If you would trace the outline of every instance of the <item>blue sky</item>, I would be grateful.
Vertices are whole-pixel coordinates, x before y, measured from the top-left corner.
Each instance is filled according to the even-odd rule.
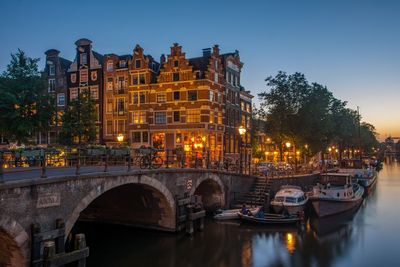
[[[44,52],[52,47],[60,50],[62,56],[72,60],[74,56],[74,41],[83,37],[91,39],[95,50],[101,53],[129,54],[137,43],[157,59],[163,53],[169,53],[169,48],[174,41],[180,43],[189,57],[199,56],[202,49],[219,43],[222,52],[239,50],[244,66],[242,78],[242,84],[255,95],[265,89],[264,79],[280,70],[291,72],[302,71],[310,81],[315,81],[325,85],[340,99],[347,100],[352,108],[359,106],[363,119],[375,125],[383,138],[390,134],[400,136],[400,107],[398,100],[400,90],[400,1],[335,0],[329,1],[278,1],[217,1],[180,1],[176,0],[162,1],[79,1],[1,0],[0,5],[0,48],[0,71],[4,71],[10,59],[10,54],[20,48],[32,57],[41,57],[41,67],[44,62]]]

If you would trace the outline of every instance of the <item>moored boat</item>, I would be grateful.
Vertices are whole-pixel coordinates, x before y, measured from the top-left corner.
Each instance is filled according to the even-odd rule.
[[[230,209],[226,210],[223,210],[219,213],[214,216],[214,219],[221,220],[230,220],[239,219],[238,213],[242,212],[241,211],[241,209]],[[251,212],[251,214],[255,214],[259,212],[261,208],[261,206],[257,206],[257,207],[250,208],[247,210]]]
[[[238,213],[238,215],[242,221],[247,222],[266,225],[292,224],[300,221],[300,217],[296,215],[290,215],[270,214],[264,214],[261,216],[255,216],[245,215],[241,213]]]
[[[313,208],[318,217],[324,217],[333,215],[347,211],[357,207],[362,203],[363,199],[364,188],[358,184],[351,182],[352,178],[348,173],[328,173],[323,175],[323,183],[313,187],[313,191],[310,193],[309,198],[312,202]]]
[[[360,160],[343,160],[342,164],[342,168],[338,169],[338,173],[347,173],[351,175],[354,181],[355,181],[365,188],[365,194],[369,194],[373,189],[376,183],[377,177],[376,162],[369,159],[365,159],[361,162]]]
[[[274,198],[270,203],[275,213],[279,213],[286,212],[292,215],[298,214],[304,210],[308,201],[308,198],[301,189],[300,187],[287,185],[286,186],[282,186],[276,194]]]

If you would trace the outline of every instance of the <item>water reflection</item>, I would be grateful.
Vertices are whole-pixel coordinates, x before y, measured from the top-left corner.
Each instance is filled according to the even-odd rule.
[[[230,267],[301,266],[308,267],[321,266],[325,267],[370,266],[397,266],[400,259],[400,254],[397,249],[400,242],[399,228],[400,214],[397,206],[400,201],[400,166],[396,164],[390,165],[385,165],[383,170],[379,175],[377,188],[364,202],[359,209],[329,218],[320,219],[312,218],[302,225],[286,227],[270,227],[241,224],[237,222],[220,223],[212,220],[208,220],[204,231],[196,234],[190,238],[184,235],[179,235],[142,231],[124,227],[112,227],[103,225],[81,224],[81,230],[87,234],[87,241],[91,249],[91,255],[88,262],[88,266],[189,266],[193,267],[202,266]]]

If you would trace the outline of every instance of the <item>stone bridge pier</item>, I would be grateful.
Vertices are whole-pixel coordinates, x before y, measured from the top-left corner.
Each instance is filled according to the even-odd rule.
[[[0,184],[0,266],[29,266],[30,262],[31,238],[31,224],[37,224],[41,226],[42,231],[54,230],[56,219],[62,219],[65,223],[65,235],[67,238],[77,220],[88,221],[94,221],[127,225],[167,231],[176,231],[176,198],[185,194],[201,196],[206,210],[217,206],[226,207],[230,205],[232,192],[242,192],[248,190],[254,181],[255,177],[205,170],[175,169],[164,170],[143,170],[115,173],[100,173],[87,175],[16,181]]]

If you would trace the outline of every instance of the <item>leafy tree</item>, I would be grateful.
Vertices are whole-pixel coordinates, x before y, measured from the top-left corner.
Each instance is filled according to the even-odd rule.
[[[376,133],[373,125],[366,123],[359,124],[361,119],[357,111],[347,108],[347,102],[336,99],[330,91],[324,86],[317,83],[313,83],[309,84],[304,75],[300,73],[296,73],[289,75],[281,71],[274,77],[271,76],[266,79],[268,91],[259,94],[261,102],[260,109],[256,111],[259,118],[266,119],[266,131],[278,145],[280,150],[281,159],[282,161],[283,143],[289,140],[295,146],[307,146],[307,150],[312,155],[320,151],[325,151],[329,144],[337,144],[339,149],[339,156],[344,148],[356,149],[361,146],[364,151],[369,151],[373,146],[377,146]]]
[[[308,149],[307,151],[313,154],[325,149],[333,125],[331,120],[330,111],[333,99],[333,95],[326,87],[316,83],[311,83],[309,92],[304,99],[302,105],[297,114],[297,132],[299,143],[303,145],[307,145]]]
[[[96,140],[96,127],[95,123],[97,114],[96,115],[95,105],[90,95],[89,91],[84,91],[79,94],[78,98],[70,102],[67,108],[66,108],[62,117],[62,126],[61,131],[59,135],[59,143],[70,146],[74,144],[78,144],[79,146],[83,143],[88,144],[93,144]]]
[[[296,73],[289,75],[281,71],[274,77],[270,76],[266,80],[269,91],[258,94],[261,101],[261,109],[265,109],[267,113],[267,124],[272,138],[277,143],[280,150],[281,161],[283,158],[283,150],[282,143],[289,140],[295,144],[299,141],[298,139],[299,127],[301,127],[303,118],[298,116],[298,112],[302,108],[306,98],[310,91],[310,87],[304,75],[300,73]]]
[[[33,59],[26,56],[24,52],[18,49],[17,54],[11,54],[11,62],[8,64],[7,69],[0,77],[0,132],[10,141],[15,141],[20,144],[29,142],[30,139],[34,138],[37,133],[43,131],[48,131],[53,116],[55,111],[53,105],[51,105],[52,98],[48,94],[45,79],[40,75],[37,64],[40,59]]]

